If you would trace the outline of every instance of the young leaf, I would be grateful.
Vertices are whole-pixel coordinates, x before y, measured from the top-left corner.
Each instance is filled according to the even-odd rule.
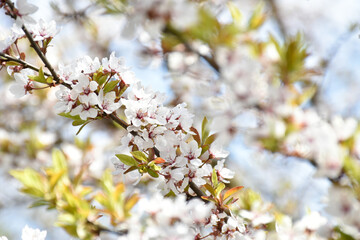
[[[234,24],[239,27],[241,25],[242,15],[239,9],[237,8],[233,2],[228,2],[227,5],[233,19]]]
[[[215,196],[218,197],[219,197],[220,194],[225,187],[225,184],[221,182],[220,182],[216,188],[215,191]]]
[[[147,169],[148,174],[153,177],[156,178],[160,177],[159,176],[159,174],[155,171],[151,169]]]
[[[203,144],[202,149],[200,156],[203,154],[208,150],[209,150],[210,146],[211,145],[204,145]]]
[[[104,75],[100,77],[97,82],[98,82],[99,86],[102,86],[104,84],[108,77],[108,75]]]
[[[249,30],[254,30],[258,28],[265,22],[266,18],[266,16],[264,12],[263,13],[264,3],[260,3],[255,9],[250,19],[249,20],[248,26]]]
[[[131,166],[135,166],[137,165],[137,161],[132,157],[124,154],[116,154],[116,157],[122,162],[126,165]]]
[[[131,167],[127,169],[124,173],[124,174],[128,174],[127,173],[135,170],[138,169],[136,166],[131,166]]]
[[[216,188],[218,184],[218,180],[216,171],[214,168],[212,174],[211,179],[212,183],[215,188]]]
[[[65,155],[58,149],[54,149],[52,152],[53,169],[56,170],[67,170],[67,165]]]
[[[211,195],[215,197],[215,191],[213,187],[209,184],[208,183],[204,185],[203,185],[206,189],[207,190],[211,193]]]
[[[58,115],[68,118],[72,119],[73,120],[81,120],[80,116],[79,115],[75,115],[75,116],[70,115],[70,113],[66,113],[62,112],[64,113],[59,113]]]
[[[203,145],[205,141],[209,135],[210,131],[209,130],[209,126],[208,128],[209,123],[206,117],[205,116],[202,122],[202,143]]]
[[[142,152],[140,151],[134,151],[132,152],[131,153],[134,158],[135,158],[144,162],[148,162],[147,156]]]
[[[113,90],[114,88],[119,82],[118,80],[114,81],[111,81],[106,84],[103,91],[104,91],[104,94]]]
[[[78,126],[83,124],[87,121],[85,120],[74,120],[72,123],[73,126]]]
[[[81,131],[87,124],[91,122],[90,120],[89,120],[85,122],[79,129],[76,134],[77,136]],[[74,122],[75,122],[75,121],[74,120]]]
[[[240,186],[232,188],[225,192],[223,199],[225,200],[242,189],[243,188],[244,188],[243,186]]]
[[[30,79],[37,82],[46,84],[47,83],[47,79],[46,81],[45,77],[42,67],[40,67],[39,71],[37,76],[29,76]]]
[[[138,201],[140,198],[138,194],[134,194],[132,195],[130,196],[132,197],[127,198],[125,202],[125,207],[124,207],[126,212],[129,212],[132,208]]]
[[[163,158],[159,157],[155,159],[151,162],[154,162],[156,164],[160,164],[165,162],[165,160]]]
[[[211,135],[206,139],[204,144],[206,145],[210,145],[216,140],[217,136],[217,134],[216,133]]]

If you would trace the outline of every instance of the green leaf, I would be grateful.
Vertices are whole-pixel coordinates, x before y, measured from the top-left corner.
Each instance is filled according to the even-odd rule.
[[[45,84],[47,83],[47,79],[45,77],[42,67],[40,67],[39,71],[37,76],[28,76],[31,80],[41,83]]]
[[[79,115],[75,115],[75,116],[70,115],[70,113],[63,113],[65,112],[57,114],[59,115],[73,120],[82,120]]]
[[[241,27],[242,15],[240,11],[235,5],[233,2],[228,2],[227,5],[233,19],[234,24],[239,27],[240,25]]]
[[[99,86],[102,86],[104,84],[108,77],[108,75],[104,75],[100,77],[97,82],[98,82]]]
[[[248,27],[249,30],[254,30],[258,28],[265,22],[266,18],[266,16],[263,11],[264,7],[264,3],[262,2],[259,4],[258,4],[249,20]]]
[[[73,126],[78,126],[83,124],[88,120],[74,120],[72,123]]]
[[[50,76],[46,78],[46,82],[49,84],[53,83],[53,78],[54,77]]]
[[[225,205],[229,205],[231,203],[233,203],[231,202],[235,199],[233,197],[229,198],[226,202]],[[237,198],[236,201],[238,200]]]
[[[159,176],[159,174],[155,171],[151,169],[147,169],[148,174],[153,177],[156,178],[160,177]]]
[[[142,152],[140,151],[134,151],[132,152],[131,153],[134,158],[135,158],[144,162],[148,162],[147,156]]]
[[[45,206],[49,205],[49,202],[45,200],[41,200],[43,199],[39,200],[38,200],[32,203],[29,207],[29,208],[33,208],[41,206]]]
[[[46,81],[42,67],[40,67],[39,72],[38,79],[39,77],[39,82],[44,83],[46,83]]]
[[[52,156],[53,166],[54,170],[67,170],[67,164],[65,156],[59,149],[54,149],[52,152]]]
[[[202,122],[202,143],[203,145],[205,141],[209,135],[210,132],[208,127],[209,123],[206,117],[205,116]]]
[[[131,167],[127,169],[124,173],[124,174],[128,174],[127,173],[135,170],[138,169],[136,166],[131,166]]]
[[[32,169],[28,168],[27,168],[23,170],[12,170],[8,172],[25,186],[20,190],[25,193],[26,193],[35,197],[44,197],[45,187],[43,180],[43,178],[39,173]]]
[[[216,197],[219,197],[220,193],[225,189],[225,184],[221,182],[219,183],[218,184],[218,185],[215,190],[215,193]]]
[[[79,129],[76,134],[77,136],[81,131],[87,124],[91,122],[90,120],[89,120],[85,122]]]
[[[131,210],[136,203],[137,203],[140,198],[138,194],[135,194],[131,195],[131,197],[128,197],[125,202],[124,210],[127,212]]]
[[[211,135],[205,140],[204,144],[207,145],[211,145],[216,139],[218,135],[216,133]]]
[[[107,83],[103,89],[104,93],[104,94],[113,90],[115,87],[120,81],[118,80],[114,81],[111,81]]]
[[[126,165],[131,166],[137,166],[137,162],[133,157],[123,154],[116,154],[116,157],[122,162]]]
[[[211,195],[215,197],[215,190],[214,189],[210,184],[206,183],[207,184],[203,185],[206,189],[207,190],[211,193]]]
[[[218,180],[217,175],[215,168],[214,168],[212,173],[211,180],[214,187],[216,188],[218,184]]]
[[[202,149],[200,156],[203,154],[208,150],[209,150],[210,146],[211,145],[204,145],[203,144]]]

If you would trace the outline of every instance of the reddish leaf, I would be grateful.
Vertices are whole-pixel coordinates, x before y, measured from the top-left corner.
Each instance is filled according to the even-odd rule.
[[[232,188],[225,192],[227,193],[224,194],[224,198],[222,199],[226,200],[227,198],[241,190],[243,187],[244,186],[240,186]]]
[[[156,164],[164,163],[165,161],[163,158],[159,157],[158,157],[152,161]]]

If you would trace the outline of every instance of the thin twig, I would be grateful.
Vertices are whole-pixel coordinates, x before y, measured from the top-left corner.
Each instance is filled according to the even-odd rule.
[[[195,50],[188,42],[183,36],[182,34],[175,29],[169,26],[166,26],[164,30],[164,33],[167,33],[172,35],[178,38],[179,41],[183,43],[187,50],[192,52],[195,53],[202,58],[218,73],[220,72],[220,68],[218,64],[216,62],[213,57],[210,57],[202,54]]]
[[[0,52],[0,58],[0,62],[3,61],[7,62],[11,61],[14,62],[21,64],[24,68],[28,68],[38,72],[40,71],[40,69],[33,65],[19,58],[14,57],[4,53]],[[48,76],[52,76],[50,74],[45,72],[44,75]]]

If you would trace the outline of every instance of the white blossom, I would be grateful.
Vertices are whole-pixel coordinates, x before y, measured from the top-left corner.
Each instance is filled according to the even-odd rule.
[[[41,231],[38,229],[33,229],[29,227],[27,225],[23,228],[22,233],[22,240],[45,240],[47,232],[45,231]]]
[[[19,17],[17,20],[20,18],[19,24],[26,23],[36,23],[34,19],[30,16],[28,15],[32,14],[38,10],[38,7],[32,4],[27,2],[27,0],[17,0],[16,2],[16,6],[18,10],[18,13]]]
[[[34,83],[27,77],[33,72],[26,69],[24,70],[23,70],[19,73],[15,73],[14,76],[16,82],[11,85],[9,90],[15,97],[19,98],[24,96],[30,91],[34,88]]]
[[[114,91],[106,93],[104,97],[103,89],[102,88],[99,92],[98,97],[99,101],[98,99],[100,109],[102,109],[105,113],[110,114],[118,109],[121,105],[121,103],[119,102],[115,102],[116,97],[116,93]]]
[[[47,22],[42,19],[40,19],[38,23],[29,25],[29,30],[32,34],[33,37],[35,41],[40,41],[44,40],[48,38],[52,38],[56,35],[58,31],[56,28],[56,22],[53,20],[49,22]]]

